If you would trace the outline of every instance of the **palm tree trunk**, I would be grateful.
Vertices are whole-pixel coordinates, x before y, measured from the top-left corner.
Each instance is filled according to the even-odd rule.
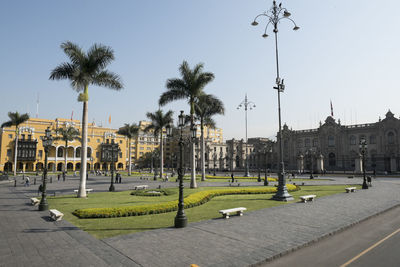
[[[196,177],[195,158],[195,144],[194,140],[192,140],[191,145],[191,177],[190,188],[197,188]],[[190,102],[190,107],[191,123],[191,127],[195,126],[194,125],[194,102],[192,99]]]
[[[15,143],[14,164],[14,176],[16,176],[17,164],[17,159],[18,145],[18,141],[19,131],[18,126],[16,126],[16,130]]]
[[[68,140],[66,140],[65,145],[65,158],[64,171],[66,174],[67,170],[67,161],[68,147]]]
[[[80,181],[80,183],[78,193],[78,198],[82,198],[86,197],[86,180],[87,158],[87,129],[88,107],[88,103],[87,98],[83,103],[82,125],[82,135],[81,160]],[[86,85],[85,89],[84,94],[88,95],[87,90],[88,92],[88,88]]]
[[[129,144],[128,153],[129,155],[128,166],[129,164],[128,169],[128,176],[131,176],[131,138],[128,138]]]
[[[201,154],[201,166],[202,176],[201,181],[205,181],[206,180],[205,175],[205,166],[204,149],[205,145],[204,138],[204,123],[202,119],[201,121]]]
[[[163,133],[161,128],[160,137],[160,179],[164,178],[163,177]]]

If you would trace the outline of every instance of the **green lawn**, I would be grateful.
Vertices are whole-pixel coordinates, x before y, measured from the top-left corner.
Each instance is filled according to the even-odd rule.
[[[178,198],[178,189],[174,187],[176,194],[158,197],[147,197],[130,195],[131,191],[94,193],[89,195],[86,199],[77,198],[73,195],[56,197],[48,197],[50,208],[54,208],[64,213],[64,219],[70,222],[85,231],[100,239],[120,235],[148,230],[169,227],[173,227],[176,212],[151,215],[98,219],[79,219],[71,214],[75,209],[84,208],[125,206],[140,205],[175,200]],[[287,203],[270,200],[273,194],[250,194],[246,195],[231,195],[215,197],[210,201],[200,206],[185,210],[189,223],[221,217],[217,210],[242,206],[247,208],[249,211],[281,205]],[[335,185],[333,186],[304,186],[300,191],[290,192],[297,202],[301,195],[315,194],[319,197],[344,192],[345,185]],[[223,187],[185,189],[185,196],[195,192],[212,189],[223,188]]]

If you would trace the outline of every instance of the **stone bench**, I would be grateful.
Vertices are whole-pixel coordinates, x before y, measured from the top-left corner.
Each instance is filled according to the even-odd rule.
[[[148,188],[148,185],[136,185],[138,186],[134,186],[134,190],[143,190]]]
[[[355,192],[356,188],[357,187],[347,187],[349,188],[345,188],[346,192],[346,193]]]
[[[87,194],[93,191],[93,189],[86,189],[86,192]],[[78,193],[78,189],[75,189],[74,192],[77,193]]]
[[[231,213],[232,213],[236,212],[237,214],[237,215],[241,216],[243,215],[243,211],[248,209],[244,208],[246,207],[237,207],[239,208],[235,208],[223,210],[219,210],[219,214],[220,212],[223,216],[223,218],[228,219],[230,214]]]
[[[40,202],[40,200],[36,198],[32,198],[30,199],[31,201],[31,205],[35,206],[39,204]]]
[[[304,203],[306,203],[308,201],[314,201],[314,198],[317,196],[315,195],[307,195],[303,196],[300,196],[301,201]]]
[[[59,211],[55,209],[50,209],[49,212],[50,212],[50,216],[53,220],[58,221],[60,221],[64,215],[64,214]]]

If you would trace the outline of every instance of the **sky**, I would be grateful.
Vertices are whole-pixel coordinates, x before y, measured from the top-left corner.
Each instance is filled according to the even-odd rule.
[[[86,50],[96,42],[112,47],[116,59],[106,68],[120,75],[125,89],[118,91],[93,86],[89,87],[89,121],[107,127],[118,128],[125,124],[146,120],[146,113],[157,111],[159,96],[164,92],[167,79],[179,77],[178,67],[185,59],[191,67],[204,62],[204,71],[214,72],[215,80],[205,87],[205,92],[217,96],[225,103],[225,116],[215,116],[217,124],[224,132],[224,139],[245,138],[245,111],[237,108],[246,96],[257,105],[248,114],[248,137],[268,137],[274,139],[278,130],[277,92],[273,88],[276,76],[275,49],[272,28],[268,30],[269,38],[262,38],[266,21],[261,19],[257,28],[250,25],[256,15],[268,10],[272,5],[272,0],[155,0],[149,1],[127,0],[112,1],[98,0],[42,1],[4,0],[0,2],[0,80],[1,103],[0,108],[0,122],[8,121],[7,112],[16,111],[36,117],[39,95],[39,117],[48,119],[67,118],[82,119],[82,103],[77,102],[78,93],[71,88],[69,82],[48,80],[51,70],[68,59],[60,48],[61,42],[72,41]],[[400,1],[342,0],[289,0],[281,2],[291,13],[300,30],[294,32],[290,20],[279,23],[278,41],[280,73],[287,87],[281,97],[282,121],[295,130],[315,128],[330,115],[332,102],[334,118],[345,125],[377,122],[390,109],[396,117],[400,116],[399,64],[400,60],[400,17],[395,14],[400,8]],[[176,120],[180,109],[189,112],[188,102],[182,100],[163,106],[163,110],[174,110]]]

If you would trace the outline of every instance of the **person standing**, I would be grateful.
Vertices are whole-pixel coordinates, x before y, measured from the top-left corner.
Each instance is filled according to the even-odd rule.
[[[29,187],[30,185],[30,180],[29,176],[26,176],[25,182],[25,186]]]

